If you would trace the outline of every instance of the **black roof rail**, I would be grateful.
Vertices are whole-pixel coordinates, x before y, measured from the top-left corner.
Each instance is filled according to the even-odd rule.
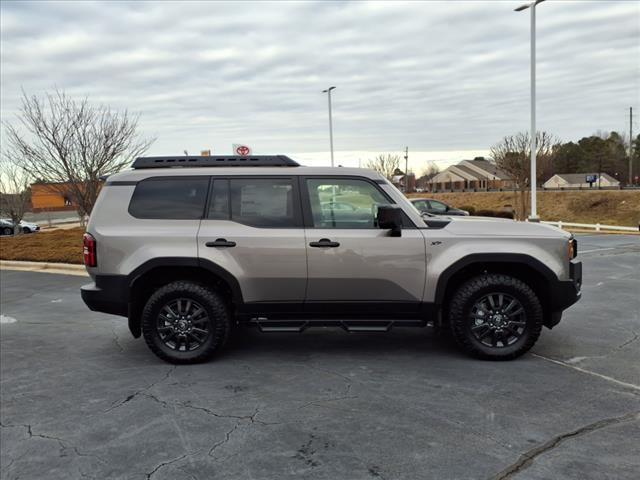
[[[259,156],[170,156],[148,157],[139,157],[132,163],[132,168],[137,169],[178,167],[295,167],[300,166],[297,162],[286,156],[282,155],[261,155]]]

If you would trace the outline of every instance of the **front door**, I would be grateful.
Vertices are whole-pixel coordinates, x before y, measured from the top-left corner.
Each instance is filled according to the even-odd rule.
[[[411,225],[409,218],[399,237],[391,237],[389,231],[378,228],[376,224],[377,206],[393,203],[377,184],[360,177],[306,177],[303,181],[303,200],[306,204],[305,214],[308,266],[308,278],[306,300],[308,307],[325,309],[329,303],[339,309],[341,304],[360,304],[362,309],[372,307],[374,313],[382,313],[386,311],[414,311],[418,309],[423,298],[426,270],[425,240],[420,230]]]
[[[305,294],[307,271],[305,240],[297,181],[290,177],[266,177],[256,178],[244,176],[227,178],[217,177],[213,179],[209,199],[209,204],[205,217],[201,222],[198,238],[198,248],[199,258],[210,261],[228,271],[239,283],[244,303],[251,304],[259,310],[262,304],[302,304]]]

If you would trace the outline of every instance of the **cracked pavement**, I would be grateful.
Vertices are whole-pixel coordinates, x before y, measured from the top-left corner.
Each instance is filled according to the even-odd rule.
[[[0,325],[0,479],[7,479],[295,479],[541,479],[636,479],[640,462],[640,237],[578,235],[585,279],[583,299],[570,309],[554,331],[545,329],[533,352],[513,362],[484,362],[466,358],[430,329],[397,329],[387,334],[348,334],[336,329],[310,330],[302,334],[262,334],[251,329],[238,332],[224,353],[208,364],[177,367],[161,362],[127,331],[126,319],[87,311],[77,291],[87,279],[54,274],[11,271],[0,271],[1,312],[17,319],[17,323]]]

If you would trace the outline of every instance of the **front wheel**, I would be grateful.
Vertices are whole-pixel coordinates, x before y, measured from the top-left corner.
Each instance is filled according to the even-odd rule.
[[[452,333],[459,347],[467,353],[478,358],[498,360],[507,360],[516,358],[528,351],[535,343],[540,335],[543,319],[543,311],[540,301],[534,291],[524,282],[511,276],[500,274],[486,274],[471,279],[462,285],[454,294],[449,305],[449,322]]]
[[[142,332],[148,347],[160,358],[171,363],[180,364],[196,363],[207,360],[226,343],[230,329],[228,308],[219,293],[200,284],[187,281],[177,281],[162,287],[152,294],[144,308],[142,316]]]

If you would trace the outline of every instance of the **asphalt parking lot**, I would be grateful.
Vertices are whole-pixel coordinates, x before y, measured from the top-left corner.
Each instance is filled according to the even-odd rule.
[[[3,270],[0,274],[1,314],[17,321],[0,325],[1,479],[129,478],[134,479],[447,479],[637,479],[640,466],[640,236],[579,235],[579,243],[585,278],[582,300],[570,309],[554,331],[545,330],[532,352],[513,362],[486,362],[468,359],[430,329],[397,329],[388,334],[347,334],[339,330],[311,330],[301,334],[261,334],[251,329],[234,338],[224,354],[207,364],[175,367],[158,360],[140,339],[131,338],[124,319],[87,311],[77,290],[87,279],[73,276]]]

